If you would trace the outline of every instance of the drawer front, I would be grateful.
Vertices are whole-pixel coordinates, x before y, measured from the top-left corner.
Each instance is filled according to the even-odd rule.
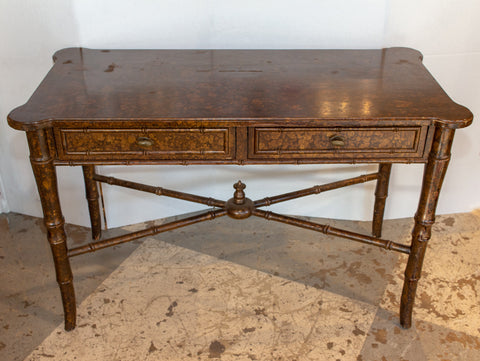
[[[123,160],[127,159],[154,160],[166,159],[171,160],[204,159],[208,160],[221,159],[233,159],[235,151],[235,128],[188,128],[164,129],[89,129],[55,129],[55,136],[59,160],[76,160],[81,159],[96,160]]]
[[[265,127],[255,127],[249,128],[249,142],[248,157],[254,159],[346,159],[353,159],[357,160],[366,159],[405,158],[423,158],[428,126],[419,125],[408,127],[369,127],[347,128],[310,128],[282,127],[275,128]]]

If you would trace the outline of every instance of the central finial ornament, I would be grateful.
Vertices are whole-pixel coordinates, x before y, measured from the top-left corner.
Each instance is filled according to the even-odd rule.
[[[237,191],[234,192],[234,203],[237,204],[244,204],[245,200],[245,195],[244,190],[246,187],[246,185],[239,180],[238,182],[234,184],[233,188]]]
[[[251,214],[254,208],[254,204],[250,199],[245,197],[244,189],[246,188],[246,185],[240,181],[239,181],[232,186],[235,190],[233,197],[227,201],[225,208],[227,212],[230,217],[236,219],[241,219],[248,218]]]

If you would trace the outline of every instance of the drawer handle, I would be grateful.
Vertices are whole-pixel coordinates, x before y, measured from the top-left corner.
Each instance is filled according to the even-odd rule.
[[[344,146],[345,144],[344,138],[338,135],[334,135],[329,138],[330,142],[333,146],[340,147]]]
[[[155,142],[151,139],[147,137],[140,137],[136,139],[136,144],[143,147],[151,147],[154,143]]]

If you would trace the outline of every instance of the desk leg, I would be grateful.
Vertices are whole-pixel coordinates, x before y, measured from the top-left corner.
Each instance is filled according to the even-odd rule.
[[[41,129],[39,130],[26,132],[30,150],[30,157],[31,163],[42,205],[48,240],[50,244],[56,272],[57,281],[60,288],[64,310],[65,330],[69,331],[75,328],[76,318],[76,306],[74,290],[72,282],[73,278],[69,260],[67,253],[66,236],[64,228],[64,220],[61,210],[58,193],[56,173],[47,139],[48,137],[47,130]]]
[[[431,236],[431,229],[435,219],[435,212],[440,191],[450,158],[450,152],[454,134],[454,129],[437,126],[435,130],[434,139],[427,163],[425,167],[422,188],[418,208],[415,217],[415,223],[412,234],[411,252],[409,256],[406,269],[400,309],[400,319],[401,325],[405,328],[410,328],[412,320],[412,313],[416,290],[418,281],[421,275],[422,266],[428,241]]]
[[[379,238],[381,237],[384,214],[386,199],[388,195],[388,187],[392,164],[390,163],[381,163],[379,166],[379,175],[376,186],[374,212],[373,216],[372,231],[373,236]]]
[[[89,211],[91,224],[92,238],[96,240],[100,239],[101,233],[101,220],[99,202],[99,195],[96,181],[92,178],[95,173],[95,169],[93,165],[87,165],[82,167],[84,176],[85,185],[86,197],[88,204]]]

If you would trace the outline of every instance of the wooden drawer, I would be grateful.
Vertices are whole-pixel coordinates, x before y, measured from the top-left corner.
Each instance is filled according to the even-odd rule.
[[[149,159],[154,160],[169,159],[167,160],[202,159],[210,160],[221,159],[233,159],[235,152],[235,128],[187,128],[165,129],[98,129],[94,128],[76,129],[55,128],[55,136],[58,160],[76,160],[80,159],[101,160]]]
[[[428,126],[424,125],[405,127],[347,127],[324,128],[278,127],[255,127],[249,128],[249,143],[248,156],[252,159],[349,159],[361,160],[391,158],[419,158],[423,157],[428,130]]]

